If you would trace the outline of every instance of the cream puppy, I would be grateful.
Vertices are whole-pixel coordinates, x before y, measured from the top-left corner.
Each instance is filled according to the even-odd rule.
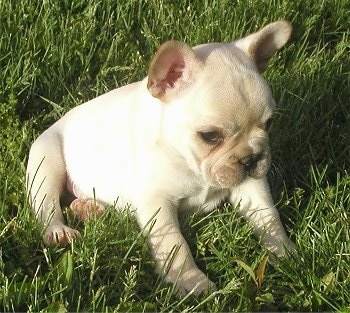
[[[272,201],[266,177],[270,162],[267,128],[275,107],[270,89],[260,73],[264,71],[270,57],[288,41],[291,33],[291,25],[285,21],[277,21],[246,37],[230,43],[216,43],[202,45],[192,48],[182,42],[170,41],[163,44],[156,53],[149,67],[148,76],[143,80],[114,90],[74,108],[36,139],[30,150],[27,172],[27,186],[35,215],[45,228],[44,239],[45,244],[66,244],[80,235],[77,231],[65,225],[59,201],[67,191],[76,197],[70,206],[82,220],[86,219],[91,211],[103,212],[103,206],[114,204],[118,198],[118,207],[131,204],[141,228],[145,234],[156,262],[156,270],[168,281],[176,284],[180,291],[198,294],[204,291],[216,290],[215,284],[196,266],[187,244],[180,231],[177,215],[179,210],[213,209],[226,198],[255,228],[257,235],[263,236],[263,242],[267,249],[282,257],[287,249],[293,249],[293,243],[289,240],[281,223],[278,212]]]

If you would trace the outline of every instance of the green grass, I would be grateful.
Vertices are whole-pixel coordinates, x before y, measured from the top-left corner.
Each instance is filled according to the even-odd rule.
[[[300,0],[224,1],[182,1],[160,0],[155,1],[69,0],[57,1],[0,1],[0,167],[0,311],[179,311],[350,311],[350,123],[349,44],[350,7],[347,0],[311,1]],[[267,265],[263,277],[255,271],[264,262],[265,251],[253,236],[251,227],[239,218],[231,207],[225,206],[207,216],[197,214],[181,217],[184,232],[197,263],[219,287],[219,291],[208,296],[179,298],[174,295],[174,290],[153,273],[153,261],[133,217],[126,212],[108,208],[108,214],[97,221],[78,224],[69,214],[66,219],[81,231],[83,238],[68,248],[45,248],[41,242],[41,231],[31,215],[24,188],[25,170],[29,147],[36,136],[71,108],[109,90],[144,77],[150,58],[160,44],[169,39],[180,39],[192,45],[206,42],[230,40],[255,30],[271,21],[282,18],[291,21],[294,27],[292,40],[272,61],[265,75],[272,87],[278,106],[271,134],[273,162],[269,178],[274,198],[290,236],[297,243],[299,256],[280,261],[277,266]]]

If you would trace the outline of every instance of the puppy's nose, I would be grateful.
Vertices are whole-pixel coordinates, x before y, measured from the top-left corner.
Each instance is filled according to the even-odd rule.
[[[261,154],[251,154],[239,160],[239,163],[243,165],[246,171],[248,172],[255,168],[257,163],[261,158]]]

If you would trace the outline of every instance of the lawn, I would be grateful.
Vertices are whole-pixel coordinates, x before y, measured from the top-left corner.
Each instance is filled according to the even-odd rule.
[[[301,0],[221,1],[121,0],[0,1],[0,191],[0,311],[20,312],[113,311],[211,311],[350,311],[350,86],[349,82],[350,52],[349,32],[350,6],[347,0],[309,1]],[[169,39],[182,40],[192,45],[216,41],[227,41],[249,33],[276,19],[288,19],[294,27],[292,38],[285,48],[274,57],[264,76],[272,87],[278,107],[271,131],[272,166],[268,176],[273,196],[289,235],[297,245],[298,256],[280,260],[274,265],[265,262],[266,252],[253,235],[251,227],[239,218],[232,207],[226,204],[207,216],[197,214],[181,216],[183,231],[197,263],[220,288],[217,292],[196,298],[192,296],[181,298],[153,272],[154,266],[150,253],[133,216],[124,208],[109,207],[101,219],[80,224],[67,212],[67,222],[80,230],[83,239],[66,248],[46,248],[41,241],[41,230],[34,221],[25,193],[25,171],[29,148],[35,137],[71,108],[112,89],[143,78],[146,74],[149,61],[159,45]]]

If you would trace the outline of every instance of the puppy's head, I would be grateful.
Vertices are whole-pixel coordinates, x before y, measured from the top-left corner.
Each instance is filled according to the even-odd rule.
[[[197,46],[193,49],[181,42],[171,41],[162,45],[151,62],[148,78],[148,88],[151,94],[163,103],[163,112],[161,128],[161,142],[171,145],[179,156],[186,161],[186,165],[211,186],[227,188],[237,185],[248,177],[259,178],[265,175],[270,165],[270,153],[268,143],[268,128],[275,106],[270,89],[260,73],[264,71],[271,56],[287,42],[291,33],[291,25],[283,20],[268,25],[259,31],[246,37],[230,43],[222,44],[216,43]]]

